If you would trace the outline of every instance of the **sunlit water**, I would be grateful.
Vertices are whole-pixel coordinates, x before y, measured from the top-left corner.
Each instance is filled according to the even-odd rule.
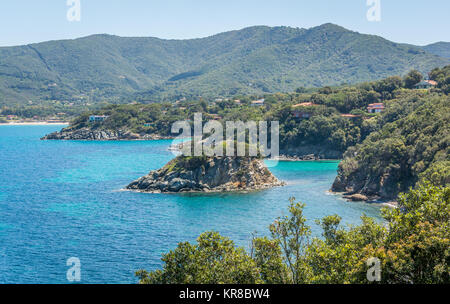
[[[154,169],[159,168],[172,158],[174,154],[167,150],[172,141],[134,142],[103,142],[39,141],[40,137],[61,128],[61,126],[0,126],[0,283],[67,283],[66,274],[68,268],[65,263],[69,257],[78,257],[81,262],[82,283],[135,283],[134,271],[142,268],[153,270],[161,266],[160,258],[162,253],[174,248],[180,241],[193,241],[204,231],[214,230],[233,239],[240,246],[247,247],[252,232],[257,231],[259,235],[268,235],[268,226],[276,217],[286,214],[290,196],[307,204],[305,212],[315,236],[320,236],[320,230],[313,221],[331,214],[339,214],[347,224],[358,224],[363,213],[379,219],[379,206],[360,203],[350,203],[334,195],[327,193],[336,174],[338,162],[281,162],[270,171],[289,184],[285,187],[245,194],[147,194],[119,191],[128,183]]]

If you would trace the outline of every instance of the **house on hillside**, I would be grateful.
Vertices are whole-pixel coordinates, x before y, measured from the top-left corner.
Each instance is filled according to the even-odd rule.
[[[436,81],[432,80],[424,80],[413,86],[417,89],[430,89],[435,87],[439,84]]]
[[[311,113],[299,111],[300,110],[296,110],[292,112],[292,116],[293,114],[294,118],[301,119],[307,119],[311,117],[312,115]]]
[[[256,100],[251,102],[251,106],[263,106],[265,102],[265,101],[264,97],[263,99]]]
[[[100,115],[92,115],[89,117],[89,121],[92,122],[102,122],[108,118],[110,116]]]
[[[380,113],[384,111],[385,109],[385,107],[383,103],[372,103],[374,104],[369,104],[367,110],[368,108],[368,113]]]
[[[293,109],[292,114],[294,117],[294,118],[301,119],[307,119],[313,116],[313,114],[305,109],[305,108],[310,107],[318,106],[318,105],[311,102],[305,102],[303,103],[297,104],[292,106]]]
[[[311,102],[306,102],[298,104],[291,106],[294,108],[305,107],[318,106],[318,105]]]

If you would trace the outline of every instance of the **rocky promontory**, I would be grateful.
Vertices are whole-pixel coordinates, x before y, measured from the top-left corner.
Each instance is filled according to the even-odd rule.
[[[306,144],[302,143],[297,145],[293,144],[289,144],[281,147],[279,160],[297,161],[306,160],[311,160],[342,159],[343,153],[344,152],[337,148],[326,144]]]
[[[285,184],[278,180],[266,167],[262,159],[254,157],[223,157],[217,156],[211,157],[203,156],[195,157],[181,155],[171,161],[162,168],[151,172],[147,175],[131,183],[125,189],[151,193],[169,193],[192,192],[226,192],[237,191],[260,190],[278,186],[283,186]]]
[[[90,128],[86,127],[85,128],[75,129],[67,128],[60,131],[49,134],[42,138],[42,140],[106,140],[148,140],[171,139],[174,137],[163,136],[156,134],[144,134],[134,133],[128,130],[94,130]]]

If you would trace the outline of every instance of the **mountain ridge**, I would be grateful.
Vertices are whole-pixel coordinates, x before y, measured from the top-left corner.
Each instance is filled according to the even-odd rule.
[[[183,97],[203,96],[208,97],[229,96],[239,94],[259,94],[292,91],[301,86],[310,87],[374,80],[398,74],[404,74],[412,68],[427,72],[433,68],[447,64],[450,60],[431,54],[416,46],[395,43],[378,36],[361,34],[330,23],[308,29],[285,27],[254,26],[201,38],[179,40],[175,39],[167,40],[154,37],[122,37],[106,34],[100,34],[69,40],[56,40],[14,47],[0,47],[0,103],[5,104],[45,100],[64,100],[95,103],[100,101],[121,102],[137,99],[141,101],[165,101]]]
[[[450,42],[447,42],[441,41],[439,42],[433,43],[422,47],[422,49],[423,49],[428,52],[439,56],[445,58],[450,58]]]

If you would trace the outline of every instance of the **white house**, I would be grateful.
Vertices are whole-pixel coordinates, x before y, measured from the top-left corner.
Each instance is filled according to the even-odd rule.
[[[108,118],[110,116],[100,115],[92,115],[89,117],[89,121],[92,122],[102,122]]]

